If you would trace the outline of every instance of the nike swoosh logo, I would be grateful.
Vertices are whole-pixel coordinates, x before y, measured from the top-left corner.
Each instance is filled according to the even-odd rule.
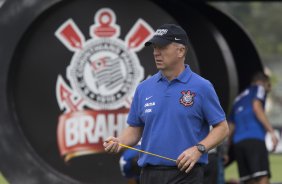
[[[146,97],[145,99],[146,101],[153,97],[154,96],[149,96],[151,97]]]
[[[180,39],[179,39],[175,37],[175,40],[182,40]]]

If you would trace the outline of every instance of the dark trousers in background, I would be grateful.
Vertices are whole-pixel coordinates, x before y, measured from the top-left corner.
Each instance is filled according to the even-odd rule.
[[[209,156],[209,163],[205,166],[204,171],[204,184],[223,184],[225,183],[224,178],[224,167],[223,160],[222,156],[217,153],[210,153]]]

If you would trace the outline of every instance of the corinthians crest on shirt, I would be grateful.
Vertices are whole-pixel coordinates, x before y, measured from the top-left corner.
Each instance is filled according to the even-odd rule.
[[[179,102],[186,107],[188,106],[192,106],[194,102],[194,99],[195,93],[194,93],[189,90],[187,91],[182,91],[181,94],[184,95],[180,98]]]
[[[95,23],[89,27],[90,39],[87,40],[76,24],[71,18],[67,20],[56,30],[55,35],[66,48],[73,53],[70,64],[66,69],[66,81],[62,75],[58,75],[56,86],[56,94],[58,105],[62,112],[59,118],[57,133],[57,139],[60,153],[67,161],[76,156],[103,152],[103,142],[109,136],[118,136],[126,126],[126,119],[135,89],[139,83],[144,77],[144,70],[140,63],[137,53],[143,48],[144,42],[152,36],[155,31],[142,19],[138,19],[127,34],[124,40],[119,38],[121,27],[116,24],[116,16],[113,10],[106,8],[102,8],[96,12],[94,17]]]

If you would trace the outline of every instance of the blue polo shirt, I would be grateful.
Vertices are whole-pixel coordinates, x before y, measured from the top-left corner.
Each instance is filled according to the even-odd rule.
[[[229,118],[231,122],[235,124],[235,127],[233,137],[233,142],[236,143],[246,139],[256,139],[264,141],[266,132],[261,122],[257,119],[255,114],[253,110],[253,101],[256,99],[260,100],[263,104],[264,107],[265,105],[266,97],[266,93],[263,87],[264,86],[255,85],[251,85],[251,86],[242,92],[235,100]]]
[[[209,126],[217,124],[225,119],[225,114],[221,107],[215,91],[211,83],[205,79],[193,72],[188,65],[185,65],[185,70],[176,78],[170,82],[159,72],[148,79],[139,84],[136,90],[129,114],[128,119],[128,125],[133,126],[144,127],[142,139],[141,149],[150,152],[174,159],[177,159],[180,154],[186,149],[195,145],[205,138],[209,132]],[[137,164],[142,167],[147,164],[174,166],[177,164],[171,161],[145,154],[141,154]],[[203,154],[198,163],[208,163],[207,154]]]

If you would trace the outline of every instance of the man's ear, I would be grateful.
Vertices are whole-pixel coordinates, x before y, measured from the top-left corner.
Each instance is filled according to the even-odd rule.
[[[179,49],[178,50],[178,56],[180,57],[184,57],[186,53],[186,48],[182,47]]]

